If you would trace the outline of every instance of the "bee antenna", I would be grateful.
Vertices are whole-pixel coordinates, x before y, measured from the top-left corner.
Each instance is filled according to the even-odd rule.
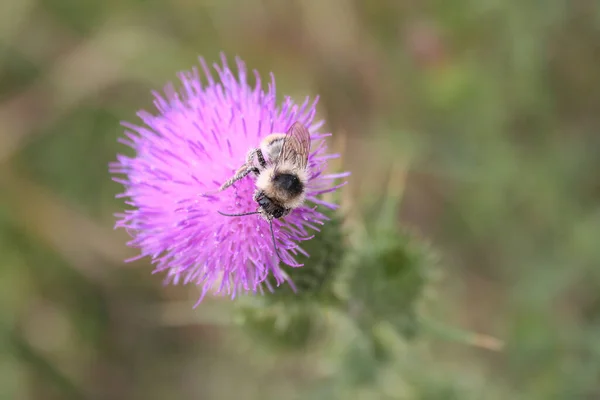
[[[279,250],[276,242],[273,228],[272,219],[268,220],[275,252],[281,262],[284,262],[279,252]],[[260,213],[259,211],[242,213],[236,214],[230,214],[224,213],[220,211],[216,211],[221,215],[230,217],[243,216],[259,214]]]
[[[218,213],[224,216],[233,217],[239,216],[243,216],[259,214],[259,211],[242,213],[236,214],[229,214],[218,211]]]
[[[271,234],[275,252],[281,262],[284,262],[280,254],[276,243],[275,238],[272,222],[271,218],[270,220],[269,218],[269,223]]]

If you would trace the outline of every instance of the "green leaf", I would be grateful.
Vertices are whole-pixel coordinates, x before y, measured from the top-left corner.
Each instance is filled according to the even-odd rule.
[[[419,306],[425,289],[428,284],[436,262],[436,256],[429,247],[411,234],[396,228],[377,231],[370,235],[364,249],[352,263],[352,275],[349,282],[349,296],[351,304],[354,304],[358,324],[366,328],[380,321],[387,321],[405,338],[412,338],[417,335]]]
[[[326,320],[323,308],[315,304],[308,304],[304,303],[294,304],[280,302],[276,303],[265,301],[267,297],[253,303],[248,302],[238,308],[237,312],[238,320],[244,331],[260,343],[276,351],[297,351],[304,350],[311,345],[319,343],[327,334]]]

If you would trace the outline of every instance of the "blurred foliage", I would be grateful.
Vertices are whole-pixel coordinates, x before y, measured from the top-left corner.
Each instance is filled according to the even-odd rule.
[[[592,0],[546,2],[485,0],[410,2],[382,0],[169,2],[145,1],[3,0],[0,9],[0,263],[0,398],[17,399],[301,398],[344,399],[594,399],[600,397],[600,224],[598,202],[600,191],[600,3]],[[173,80],[177,71],[191,69],[199,55],[215,61],[219,52],[241,56],[251,68],[275,73],[279,91],[297,98],[320,93],[319,111],[334,135],[330,146],[344,155],[341,163],[332,160],[331,168],[352,170],[350,184],[342,190],[342,211],[306,246],[312,257],[296,272],[300,291],[295,298],[287,288],[235,303],[209,298],[194,310],[196,287],[163,287],[146,260],[126,265],[121,261],[134,253],[125,248],[126,233],[110,229],[122,204],[113,197],[120,189],[108,176],[107,165],[123,147],[117,143],[121,120],[134,121],[137,109],[152,107],[150,92]],[[500,336],[507,344],[501,351],[491,351],[490,338],[477,332]],[[436,269],[430,252],[420,237],[428,238],[441,258]],[[231,324],[242,315],[247,324]]]
[[[401,336],[407,339],[414,337],[418,330],[418,314],[423,312],[421,305],[426,287],[431,280],[437,257],[424,243],[397,227],[395,213],[384,212],[375,220],[376,223],[366,227],[366,235],[361,241],[361,249],[355,253],[356,260],[351,261],[351,274],[348,291],[354,317],[359,325],[369,328],[379,321],[387,321],[396,329]]]

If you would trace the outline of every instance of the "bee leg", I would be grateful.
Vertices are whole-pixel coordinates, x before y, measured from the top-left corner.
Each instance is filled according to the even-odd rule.
[[[256,149],[252,149],[247,153],[246,160],[246,165],[251,165],[253,164],[254,158],[259,150],[260,149],[254,148]]]
[[[255,157],[257,158],[261,167],[265,167],[266,163],[263,156],[261,151],[258,147],[249,151],[246,158],[246,163],[239,168],[236,172],[234,176],[224,183],[222,185],[216,192],[220,192],[226,189],[242,178],[246,177],[249,173],[253,173],[257,175],[260,173],[260,170],[254,166],[254,161]]]
[[[258,147],[256,150],[255,148],[255,153],[261,167],[265,168],[266,166],[266,162],[263,155],[261,150]]]
[[[246,165],[253,165],[255,157],[256,157],[261,168],[265,168],[266,166],[266,161],[264,157],[260,148],[257,148],[253,149],[248,152],[246,161]]]
[[[240,167],[233,177],[224,183],[218,190],[218,192],[225,190],[239,180],[243,178],[252,172],[258,175],[260,171],[258,168],[254,167],[254,158],[258,155],[259,162],[264,159],[262,156],[262,154],[258,148],[250,150],[247,154],[246,159],[246,163]]]
[[[224,190],[226,189],[252,172],[258,173],[259,172],[257,168],[255,167],[250,166],[246,165],[243,165],[236,173],[233,177],[226,181],[218,190],[219,192]]]

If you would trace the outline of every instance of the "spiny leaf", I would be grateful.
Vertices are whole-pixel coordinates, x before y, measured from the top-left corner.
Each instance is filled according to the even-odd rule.
[[[352,266],[353,270],[349,283],[349,296],[359,307],[357,322],[368,326],[379,321],[389,321],[404,338],[413,338],[418,333],[418,307],[436,261],[433,253],[426,245],[410,234],[397,229],[381,230],[371,236],[364,249],[354,261]]]

